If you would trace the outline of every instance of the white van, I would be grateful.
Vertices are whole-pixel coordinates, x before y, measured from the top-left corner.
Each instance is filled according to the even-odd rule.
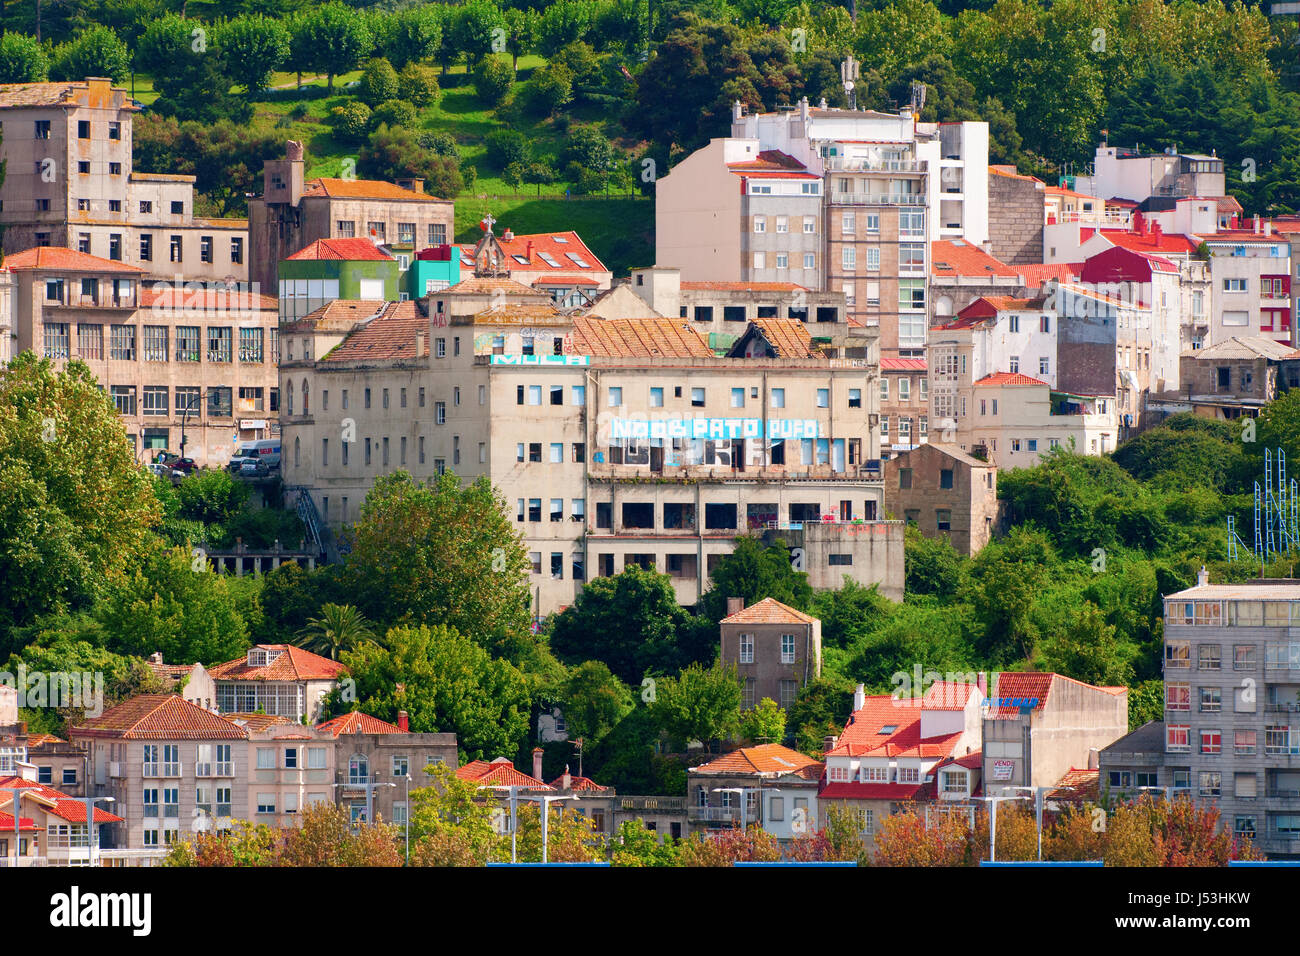
[[[254,457],[264,462],[268,469],[273,470],[278,468],[281,462],[281,439],[264,439],[241,443],[235,453],[233,457]]]

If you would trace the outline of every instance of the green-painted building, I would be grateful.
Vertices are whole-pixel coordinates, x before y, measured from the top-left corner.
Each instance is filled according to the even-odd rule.
[[[459,283],[461,276],[460,247],[453,245],[441,245],[427,248],[417,253],[405,274],[404,290],[410,298],[416,299]]]
[[[369,240],[362,238],[334,238],[317,240],[279,263],[279,314],[281,322],[296,320],[337,299],[396,301],[405,293],[398,261]]]

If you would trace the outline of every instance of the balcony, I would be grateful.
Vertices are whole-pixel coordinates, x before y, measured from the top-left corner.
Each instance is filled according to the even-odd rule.
[[[672,796],[638,796],[619,798],[618,809],[624,811],[644,810],[666,812],[679,812],[684,808],[685,798]]]
[[[853,192],[839,192],[828,195],[830,205],[893,206],[924,206],[926,202],[926,195],[922,193],[883,194],[876,194]]]
[[[894,172],[923,173],[927,171],[927,165],[925,160],[865,159],[849,157],[828,157],[823,160],[825,170],[829,172]]]
[[[740,807],[709,807],[691,806],[687,812],[689,822],[734,825],[740,825]],[[749,822],[755,822],[753,813],[749,813],[748,818]]]

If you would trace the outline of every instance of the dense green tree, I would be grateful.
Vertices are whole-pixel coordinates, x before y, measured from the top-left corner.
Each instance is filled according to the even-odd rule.
[[[693,661],[711,661],[717,631],[705,638],[696,622],[679,606],[669,576],[633,566],[614,576],[594,578],[588,581],[572,605],[554,617],[550,640],[552,650],[561,660],[574,665],[593,658],[602,661],[618,679],[638,689],[646,672],[658,674],[673,672]]]
[[[1085,601],[1072,620],[1068,621],[1059,633],[1047,640],[1043,649],[1047,668],[1086,683],[1105,686],[1124,686],[1132,679],[1133,669],[1130,659],[1130,647],[1116,637],[1116,627],[1107,623],[1100,609],[1090,601]]]
[[[785,737],[785,732],[787,715],[772,698],[763,698],[756,706],[741,712],[738,727],[739,737],[755,744],[782,743]]]
[[[338,660],[341,652],[354,649],[363,642],[373,638],[373,634],[363,616],[353,606],[328,603],[322,606],[318,617],[312,619],[297,635],[299,645],[317,654]]]
[[[229,74],[252,96],[268,87],[271,83],[272,73],[288,60],[290,49],[290,34],[283,21],[259,15],[237,17],[218,25],[216,36],[218,47]]]
[[[329,2],[312,10],[295,24],[303,51],[307,54],[310,68],[327,75],[327,89],[332,93],[336,76],[356,68],[373,44],[365,19],[356,9],[339,2]]]
[[[137,164],[147,168],[167,169],[196,176],[196,188],[215,205],[220,214],[229,216],[246,212],[248,195],[258,193],[262,179],[263,161],[283,156],[283,135],[267,122],[240,123],[225,120],[209,123],[158,116],[151,112],[136,119],[134,126],[134,147]]]
[[[802,556],[788,552],[784,542],[779,540],[766,547],[755,537],[744,536],[737,539],[734,550],[718,561],[710,577],[710,588],[701,599],[701,612],[708,619],[719,622],[726,614],[727,598],[742,598],[746,607],[770,597],[799,610],[807,609],[812,598],[812,588],[808,585],[806,573],[795,568]]]
[[[179,502],[180,516],[185,519],[206,523],[218,523],[227,521],[240,512],[249,500],[249,486],[235,479],[225,469],[201,469],[184,478],[176,490]]]
[[[424,4],[404,8],[388,17],[388,27],[383,38],[382,49],[385,57],[399,70],[409,64],[430,61],[437,53],[442,41],[442,21],[433,4]]]
[[[398,73],[398,97],[420,108],[437,105],[441,94],[436,72],[433,68],[421,63],[409,62]]]
[[[905,570],[906,590],[909,594],[932,595],[942,598],[948,598],[956,594],[961,585],[961,559],[948,538],[931,538],[921,534],[915,526],[909,525],[905,532]]]
[[[561,690],[561,705],[571,739],[581,738],[587,748],[595,746],[633,709],[632,696],[628,689],[603,662],[594,660],[582,663],[571,671]]]
[[[47,79],[50,68],[50,61],[45,49],[35,38],[11,31],[0,35],[0,83],[15,83],[41,82]]]
[[[595,5],[584,0],[559,0],[547,5],[538,18],[536,48],[541,55],[551,58],[563,47],[572,42],[583,40],[592,28]]]
[[[728,738],[737,731],[740,717],[741,689],[735,666],[726,667],[718,663],[708,670],[698,664],[693,664],[681,671],[677,677],[664,677],[657,681],[654,698],[649,704],[650,713],[658,725],[672,739],[686,744],[697,740],[710,747],[714,741]]]
[[[494,108],[499,107],[508,97],[515,78],[515,69],[500,56],[488,54],[480,59],[473,71],[473,80],[476,93],[480,100]]]
[[[510,54],[512,68],[517,71],[519,57],[533,52],[537,41],[538,18],[535,11],[512,8],[504,11],[506,37],[505,52]]]
[[[373,108],[386,101],[396,98],[399,92],[399,81],[397,72],[388,60],[381,58],[373,58],[364,65],[357,89],[357,94],[361,101]]]
[[[426,192],[435,196],[453,198],[472,185],[473,166],[461,167],[456,157],[436,154],[420,144],[420,135],[411,129],[381,125],[370,134],[367,144],[358,153],[358,170],[362,175],[383,180],[392,180],[414,176],[424,179]]]
[[[548,65],[535,71],[532,77],[525,84],[522,96],[527,109],[533,114],[543,116],[552,116],[569,103],[573,97],[573,78],[571,72],[562,65]]]
[[[358,605],[370,620],[380,623],[443,624],[501,654],[516,651],[521,643],[531,643],[527,578],[528,560],[500,495],[484,477],[466,486],[451,472],[421,483],[400,470],[377,479],[361,506],[360,519],[352,529],[353,546],[345,567],[345,577],[356,590]]]
[[[506,52],[494,48],[494,40],[505,35],[506,21],[499,8],[489,0],[468,0],[454,11],[450,29],[449,43],[455,53],[466,58],[468,66],[472,69],[481,57],[494,52]]]
[[[149,546],[152,528],[161,520],[161,507],[153,494],[149,476],[136,463],[114,407],[84,364],[75,360],[57,372],[51,362],[24,351],[0,372],[0,581],[0,634],[10,626],[28,624],[40,613],[87,606],[113,573],[136,565]]]
[[[412,732],[455,732],[462,759],[489,759],[515,753],[528,735],[531,701],[524,676],[506,660],[495,660],[475,641],[444,625],[411,627],[403,626],[390,629],[380,642],[368,641],[340,656],[355,680],[357,708],[379,718],[395,723],[399,710],[407,711]]]
[[[82,30],[74,39],[55,48],[50,73],[54,79],[82,81],[89,76],[107,76],[120,85],[129,79],[131,66],[131,54],[125,43],[108,27],[95,25]]]

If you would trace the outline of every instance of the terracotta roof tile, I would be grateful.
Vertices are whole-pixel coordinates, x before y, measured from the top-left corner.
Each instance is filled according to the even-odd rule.
[[[764,744],[756,746],[738,749],[700,766],[692,768],[692,772],[701,773],[746,775],[795,774],[816,768],[813,779],[820,779],[823,763],[797,751],[778,744]]]
[[[998,674],[994,692],[992,696],[997,703],[991,708],[989,716],[995,718],[1017,717],[1021,708],[1000,702],[1011,700],[1023,700],[1032,704],[1034,710],[1041,710],[1047,702],[1056,674],[1049,672],[1003,672]]]
[[[394,261],[392,257],[379,248],[369,238],[331,238],[317,240],[287,257],[287,261],[328,260],[365,261]]]
[[[426,334],[423,355],[416,355],[416,334],[428,331],[428,318],[420,314],[415,300],[385,304],[384,313],[370,320],[361,328],[350,333],[344,340],[321,359],[322,363],[379,362],[420,359],[428,355],[429,342]]]
[[[384,311],[388,303],[382,300],[353,300],[339,299],[330,302],[300,318],[283,326],[285,331],[350,331],[357,325],[377,316]]]
[[[1033,386],[1037,385],[1046,386],[1048,383],[1020,373],[998,372],[987,376],[974,383],[975,387],[984,386]]]
[[[808,358],[816,355],[812,348],[811,336],[805,324],[797,319],[763,318],[750,321],[750,327],[764,338],[777,358]]]
[[[880,359],[880,367],[882,371],[917,371],[924,372],[928,369],[926,359],[892,357],[886,356]]]
[[[769,597],[722,619],[720,623],[729,624],[807,624],[815,622],[817,619],[797,610]]]
[[[243,712],[231,712],[220,714],[224,719],[228,720],[250,732],[263,731],[269,727],[294,723],[291,718],[285,715],[273,715]]]
[[[317,178],[305,183],[303,197],[315,197],[381,199],[421,202],[431,202],[446,201],[431,195],[412,191],[389,182],[362,179],[348,180],[337,178]]]
[[[12,813],[0,812],[0,832],[9,833],[14,833],[14,819]],[[28,817],[19,817],[19,828],[20,832],[25,832],[36,831],[37,827],[33,819]]]
[[[979,692],[978,686],[973,684],[937,681],[928,688],[922,699],[922,708],[926,710],[948,710],[953,711],[964,710],[972,695]]]
[[[403,733],[399,727],[358,711],[354,711],[317,724],[317,729],[327,730],[336,738],[341,735],[358,733],[371,734],[388,734]]]
[[[1045,799],[1050,800],[1076,802],[1089,802],[1098,800],[1100,795],[1099,780],[1099,769],[1090,769],[1070,768],[1057,783],[1055,789],[1047,793]]]
[[[576,316],[573,321],[572,353],[609,358],[641,358],[658,357],[681,358],[714,358],[714,353],[705,337],[679,319],[653,318],[602,319]]]
[[[499,291],[512,296],[522,296],[533,300],[550,302],[550,296],[510,278],[502,277],[481,277],[472,275],[443,291],[442,295],[490,295]]]
[[[479,760],[471,762],[457,769],[456,776],[460,779],[477,783],[480,787],[495,786],[515,786],[543,790],[553,789],[543,781],[517,770],[507,758],[497,758],[490,762]]]
[[[960,732],[929,738],[920,738],[922,702],[914,698],[894,698],[888,694],[866,697],[863,707],[851,714],[833,749],[826,756],[869,756],[937,758],[948,757],[961,736]]]
[[[1135,233],[1124,230],[1102,228],[1101,235],[1115,245],[1135,251],[1141,251],[1169,254],[1189,255],[1195,252],[1198,244],[1187,236],[1178,234]]]
[[[5,257],[4,262],[10,271],[41,270],[80,272],[113,272],[135,274],[143,274],[144,270],[119,261],[101,258],[62,247],[46,246],[31,248]]]
[[[1082,264],[1074,263],[1054,263],[1052,264],[1026,264],[1014,266],[1014,270],[1021,278],[1025,286],[1032,288],[1041,288],[1046,282],[1054,280],[1063,282],[1077,281],[1082,271]]]
[[[512,271],[519,270],[572,273],[605,273],[610,271],[574,231],[533,234],[513,234],[509,241],[501,235],[495,236],[506,256],[506,266]],[[461,247],[466,261],[472,261],[473,245]],[[559,265],[553,265],[543,257],[544,253]],[[514,256],[520,256],[527,260],[524,264],[518,261]],[[573,257],[581,260],[585,265],[580,264]]]
[[[1013,277],[1017,275],[1017,268],[1006,264],[974,245],[963,240],[937,240],[931,242],[931,261],[930,272],[932,276],[950,276],[985,277],[992,276]]]
[[[84,104],[90,88],[86,80],[71,81],[0,84],[0,108],[16,108],[40,106],[58,106]],[[134,111],[139,108],[133,106],[129,98],[123,97],[123,109]],[[118,86],[117,92],[125,92]]]
[[[191,312],[235,313],[278,312],[278,300],[274,296],[255,294],[245,291],[198,290],[170,288],[159,290],[147,287],[140,290],[139,303],[142,308]]]
[[[276,681],[331,680],[345,673],[347,669],[340,663],[289,644],[258,644],[257,648],[280,653],[266,665],[258,666],[249,665],[246,656],[207,668],[213,680]]]
[[[133,697],[111,708],[73,729],[74,735],[147,740],[186,739],[242,739],[247,737],[247,732],[221,717],[173,695],[150,694]]]
[[[880,800],[902,801],[916,799],[923,788],[922,784],[839,782],[829,783],[822,787],[818,795],[818,800],[835,799]]]
[[[30,800],[32,796],[47,814],[74,824],[86,824],[86,804],[82,799],[66,794],[51,787],[14,775],[0,778],[0,788],[18,787],[29,792],[23,793],[23,799]],[[95,824],[122,823],[124,819],[97,807],[93,808],[93,819]],[[0,789],[0,804],[12,806],[13,793]],[[9,815],[9,825],[12,829],[12,815]]]
[[[542,276],[532,282],[534,288],[541,286],[596,286],[600,284],[598,280],[585,276],[562,275]]]
[[[610,788],[601,786],[589,778],[570,774],[568,789],[572,791],[607,792]],[[550,786],[554,789],[560,790],[564,789],[564,777],[562,776],[550,782]]]

